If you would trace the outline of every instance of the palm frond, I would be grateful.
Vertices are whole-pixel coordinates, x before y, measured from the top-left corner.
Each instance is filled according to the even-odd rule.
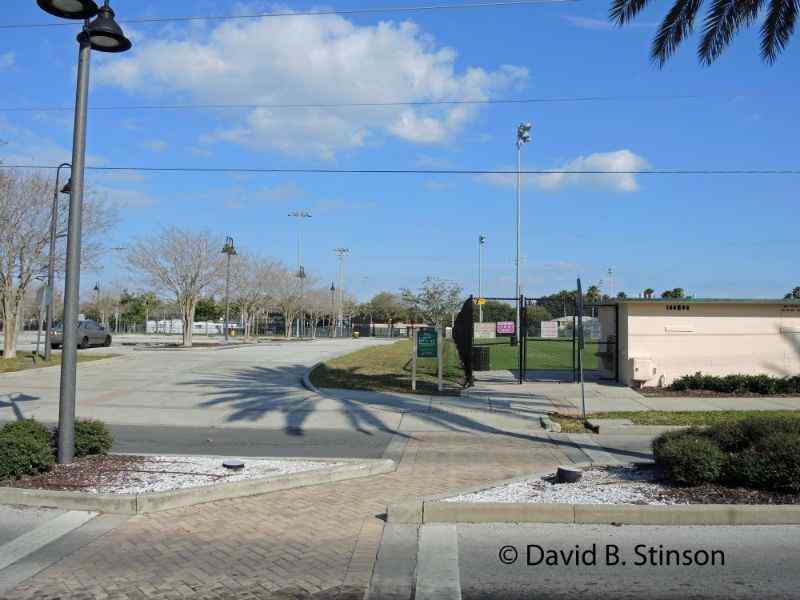
[[[651,60],[662,68],[669,57],[673,54],[684,39],[693,31],[695,18],[703,0],[677,0],[661,24],[651,47]]]
[[[767,17],[761,28],[761,51],[762,59],[769,64],[773,64],[780,52],[784,50],[794,30],[795,24],[800,8],[800,0],[771,0]]]
[[[704,24],[704,32],[698,50],[699,59],[704,65],[709,65],[717,59],[729,44],[739,29],[752,23],[755,19],[764,0],[714,0],[706,16]]]
[[[642,10],[643,10],[650,0],[613,0],[609,15],[610,20],[620,26],[629,22]]]

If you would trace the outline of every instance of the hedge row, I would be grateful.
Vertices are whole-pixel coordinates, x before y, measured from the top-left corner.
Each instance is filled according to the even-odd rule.
[[[669,389],[676,391],[701,390],[732,394],[744,394],[748,393],[762,395],[791,394],[800,394],[800,376],[781,378],[773,377],[766,375],[739,375],[718,376],[706,375],[698,372],[693,375],[689,375],[678,378],[671,385]]]
[[[730,486],[740,486],[786,493],[800,494],[800,419],[765,417],[753,417],[748,419],[725,422],[705,429],[695,428],[665,433],[652,442],[656,463],[662,467],[667,478],[680,485],[696,485],[706,483],[719,483]]]
[[[57,431],[33,420],[26,420],[6,424],[0,430],[0,480],[16,479],[25,475],[34,475],[50,470],[54,464],[57,450]],[[79,458],[90,455],[107,453],[113,445],[113,436],[102,422],[90,420],[76,420],[75,425],[75,456]]]

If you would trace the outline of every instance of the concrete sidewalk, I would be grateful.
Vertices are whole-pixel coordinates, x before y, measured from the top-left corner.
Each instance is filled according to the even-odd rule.
[[[587,412],[646,411],[650,410],[667,411],[773,410],[800,410],[800,397],[660,397],[646,396],[626,386],[607,381],[586,381],[585,392]],[[580,385],[574,383],[547,381],[529,381],[518,385],[511,371],[491,371],[476,374],[476,386],[462,393],[471,398],[481,398],[488,402],[504,399],[537,407],[543,412],[558,412],[564,414],[581,414],[581,394]]]

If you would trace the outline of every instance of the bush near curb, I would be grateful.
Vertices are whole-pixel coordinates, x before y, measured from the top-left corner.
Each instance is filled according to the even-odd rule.
[[[726,455],[714,441],[703,435],[692,433],[682,435],[672,436],[654,447],[654,453],[656,461],[664,470],[669,479],[681,485],[697,485],[703,483],[718,481],[722,476],[724,467],[726,463]]]
[[[788,394],[800,394],[800,376],[781,378],[772,377],[767,375],[748,375],[740,374],[736,375],[720,376],[705,375],[700,372],[678,378],[667,388],[674,391],[702,390],[730,394],[748,394],[765,395]]]
[[[22,421],[5,425],[0,431],[0,480],[4,479],[17,478],[23,475],[34,475],[49,470],[55,462],[50,431],[44,426],[33,421]]]
[[[110,451],[113,445],[113,436],[106,425],[103,422],[95,420],[76,420],[75,425],[75,457],[83,457],[91,455],[106,454]]]
[[[46,426],[31,419],[9,423],[0,428],[0,480],[16,479],[24,475],[34,475],[50,470],[55,463],[58,429],[52,430]],[[80,458],[92,455],[108,453],[113,445],[113,436],[105,424],[95,420],[75,420],[75,457]]]
[[[779,492],[800,494],[800,421],[792,418],[753,417],[746,419],[721,423],[705,429],[695,428],[663,434],[653,441],[653,450],[656,463],[663,468],[667,478],[679,485],[692,485],[720,482],[726,485],[742,486]]]

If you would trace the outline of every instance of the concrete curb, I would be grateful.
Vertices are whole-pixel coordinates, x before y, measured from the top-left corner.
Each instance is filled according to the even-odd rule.
[[[273,492],[394,472],[398,466],[394,461],[386,459],[313,459],[317,462],[329,462],[348,463],[332,468],[284,475],[267,479],[243,481],[217,485],[155,493],[132,495],[98,495],[79,492],[8,488],[0,488],[0,504],[52,507],[68,510],[77,510],[129,515],[145,514],[222,500],[259,495]],[[277,459],[282,460],[309,460],[305,459]]]
[[[324,364],[324,361],[320,361],[315,364],[308,369],[306,371],[302,377],[302,385],[309,391],[316,394],[321,396],[323,395],[320,391],[310,380],[310,376],[313,371],[317,368]]]
[[[39,373],[62,368],[60,364],[51,366],[0,373],[0,380],[5,377],[9,377],[20,374],[32,372],[31,371]],[[95,361],[80,362],[76,363],[78,367],[86,367],[92,365],[102,365],[125,357],[125,354],[119,354],[112,357],[100,359]]]
[[[552,473],[548,471],[489,483],[453,492],[392,504],[387,507],[388,522],[400,524],[442,524],[465,523],[475,524],[498,523],[542,523],[686,526],[691,525],[705,526],[724,525],[730,526],[747,525],[800,525],[800,505],[719,505],[705,504],[664,506],[642,505],[599,505],[552,503],[537,503],[447,502],[446,498],[471,493],[518,482]],[[585,462],[571,465],[582,468],[592,466],[619,466]]]

